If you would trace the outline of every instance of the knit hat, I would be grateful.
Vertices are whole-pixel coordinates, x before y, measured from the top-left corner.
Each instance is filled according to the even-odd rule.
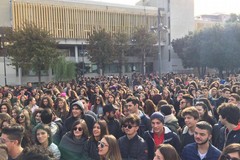
[[[164,123],[164,115],[162,113],[158,112],[154,112],[150,117],[151,121],[154,119],[158,119],[159,120],[163,123]]]
[[[160,112],[166,116],[171,114],[172,112],[171,107],[168,105],[164,105],[160,107]]]
[[[73,106],[77,106],[80,110],[84,111],[84,107],[82,102],[79,100],[71,104],[71,109]]]

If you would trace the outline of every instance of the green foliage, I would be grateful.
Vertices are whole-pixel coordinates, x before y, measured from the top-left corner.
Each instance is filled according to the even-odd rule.
[[[116,59],[116,55],[114,51],[113,38],[112,40],[111,34],[106,32],[105,29],[102,29],[98,30],[94,30],[92,35],[90,35],[88,40],[89,44],[87,49],[88,51],[88,58],[89,58],[91,62],[96,63],[100,69],[103,69],[104,69],[105,64],[112,63],[112,61]],[[104,70],[103,70],[103,74],[104,74]]]
[[[76,74],[76,67],[74,62],[68,61],[66,60],[64,56],[60,56],[62,57],[59,57],[55,64],[54,63],[53,67],[55,78],[56,80],[61,81],[66,81],[74,79]]]
[[[142,59],[142,67],[143,73],[144,75],[146,70],[145,66],[146,68],[145,62],[146,64],[146,55],[152,55],[157,53],[156,46],[153,45],[157,44],[157,35],[153,32],[149,32],[149,30],[147,28],[143,27],[140,28],[137,28],[133,34],[132,38],[133,46],[133,50],[138,53],[137,56],[140,56]]]
[[[26,70],[32,69],[38,73],[39,81],[40,83],[41,79],[41,70],[46,69],[47,69],[55,62],[59,55],[56,50],[56,47],[57,43],[49,33],[43,29],[37,28],[35,25],[31,24],[25,24],[22,29],[17,30],[13,31],[8,34],[8,38],[11,45],[8,46],[8,53],[9,57],[11,60],[12,65],[20,67]]]
[[[129,38],[127,34],[125,33],[117,32],[119,33],[114,34],[114,51],[117,57],[119,64],[120,69],[121,67],[119,75],[121,77],[122,75],[122,71],[123,73],[122,68],[125,61],[126,61],[125,56],[126,53],[129,49]]]
[[[223,70],[233,70],[239,68],[240,66],[239,60],[240,56],[239,52],[240,50],[240,24],[235,23],[233,24],[229,24],[223,27],[218,25],[193,34],[194,35],[188,35],[184,37],[179,39],[173,40],[172,45],[174,50],[179,56],[182,60],[184,67],[203,67],[216,68],[220,71],[220,75]]]

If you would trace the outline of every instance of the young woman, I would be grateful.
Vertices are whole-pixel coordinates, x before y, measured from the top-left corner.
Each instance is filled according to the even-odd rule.
[[[42,125],[38,125],[37,129],[36,127],[35,136],[35,140],[37,145],[40,145],[47,149],[53,154],[55,159],[58,160],[60,159],[61,155],[61,154],[57,146],[57,145],[52,142],[52,136],[51,131],[49,127],[49,126],[41,124]]]
[[[91,109],[94,113],[98,115],[98,117],[101,117],[103,114],[103,107],[105,104],[101,95],[96,95],[94,103],[94,105],[92,105]]]
[[[57,99],[58,103],[56,107],[56,115],[64,122],[69,114],[69,107],[65,99],[63,98],[59,98]]]
[[[202,102],[197,102],[195,106],[198,111],[200,119],[200,120],[205,121],[211,124],[212,126],[213,127],[216,122],[216,121],[213,117],[209,115],[208,109],[206,105],[207,104],[205,104]]]
[[[97,121],[96,121],[93,127],[93,134],[88,141],[87,149],[89,158],[91,158],[95,160],[100,160],[100,156],[98,154],[98,141],[100,141],[103,137],[104,135],[108,135],[109,133],[107,126],[107,124],[105,120],[99,120]]]
[[[113,135],[106,135],[101,139],[102,140],[98,142],[98,153],[99,155],[101,160],[122,160],[120,151],[118,143],[116,139]]]
[[[60,142],[59,147],[59,148],[61,152],[61,160],[84,160],[88,158],[87,156],[87,152],[86,147],[89,134],[88,129],[86,122],[82,119],[79,119],[73,123],[71,130],[63,136]]]
[[[43,109],[41,108],[39,108],[35,110],[32,115],[31,119],[31,123],[32,127],[34,127],[38,124],[41,123],[41,113]]]
[[[155,156],[153,160],[180,160],[180,158],[177,152],[174,147],[169,144],[161,144],[157,149],[155,153]]]
[[[0,113],[8,113],[11,117],[12,108],[11,104],[5,102],[1,104],[0,107]]]

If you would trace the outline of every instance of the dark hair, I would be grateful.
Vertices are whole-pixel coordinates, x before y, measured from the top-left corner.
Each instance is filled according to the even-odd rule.
[[[126,123],[137,124],[135,125],[139,126],[141,121],[138,115],[134,114],[129,114],[131,115],[128,115],[124,121],[124,125]]]
[[[40,145],[42,144],[38,141],[37,136],[37,131],[41,129],[42,130],[46,131],[48,135],[48,146],[51,145],[52,141],[52,135],[50,127],[47,125],[41,124],[37,126],[35,132],[35,138],[36,144]]]
[[[47,124],[51,123],[52,119],[52,110],[50,108],[47,108],[43,109],[41,113],[41,117],[42,123]]]
[[[95,124],[99,124],[101,132],[100,134],[100,138],[101,140],[104,135],[109,135],[109,132],[107,124],[105,120],[98,120],[94,123],[93,127]],[[94,137],[92,134],[91,139],[94,139]]]
[[[161,144],[157,149],[163,156],[165,160],[180,160],[180,156],[178,154],[176,150],[172,145],[168,144]]]
[[[2,134],[6,134],[10,140],[17,140],[19,145],[21,144],[24,134],[24,129],[21,125],[17,124],[14,124],[3,128],[2,130]]]
[[[76,125],[81,124],[82,130],[83,128],[83,133],[82,137],[88,138],[89,137],[89,133],[87,125],[85,121],[86,120],[81,119],[77,119],[79,120],[76,120],[73,124],[71,128],[71,133],[70,131],[72,139],[74,136],[74,130],[75,126],[78,126]]]
[[[227,121],[232,124],[237,125],[239,121],[240,117],[240,109],[235,105],[231,103],[224,103],[220,105],[217,110],[218,114],[221,115],[224,120],[226,118]]]
[[[132,96],[126,99],[127,104],[128,103],[131,102],[135,105],[138,104],[139,106],[139,99],[136,97]]]
[[[34,145],[30,147],[27,147],[23,150],[22,154],[19,159],[20,160],[53,160],[54,156],[53,157],[53,153],[51,153],[48,149],[43,147],[44,146]]]
[[[182,111],[181,116],[184,117],[187,115],[189,115],[193,117],[194,117],[195,120],[198,120],[199,118],[199,114],[196,108],[194,107],[188,107],[186,108]]]
[[[207,123],[209,122],[203,121],[199,121],[198,123],[197,121],[196,127],[203,130],[207,130],[210,135],[212,132],[212,128],[211,124]]]
[[[1,109],[4,104],[7,108],[7,112],[10,116],[11,115],[12,107],[10,103],[4,102],[1,104],[0,105],[0,112],[1,114]]]

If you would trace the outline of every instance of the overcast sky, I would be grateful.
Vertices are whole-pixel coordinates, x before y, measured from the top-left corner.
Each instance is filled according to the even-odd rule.
[[[194,0],[195,2],[195,15],[205,14],[218,13],[235,13],[240,14],[240,0]],[[95,0],[93,1],[98,1],[112,3],[124,4],[131,5],[136,5],[134,4],[140,0]]]

